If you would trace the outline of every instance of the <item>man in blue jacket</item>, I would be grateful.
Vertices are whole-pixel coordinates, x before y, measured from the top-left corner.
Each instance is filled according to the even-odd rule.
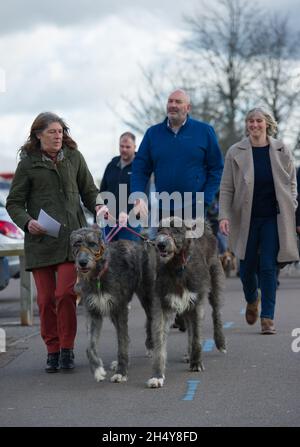
[[[135,156],[135,151],[136,147],[134,134],[130,132],[125,132],[120,136],[119,143],[119,149],[120,155],[113,158],[106,168],[100,186],[100,194],[104,192],[112,193],[115,199],[115,208],[113,211],[111,207],[103,205],[98,213],[107,219],[107,224],[104,228],[104,235],[109,237],[110,240],[126,239],[133,240],[137,240],[140,238],[125,228],[115,231],[112,226],[108,225],[109,223],[114,224],[116,217],[120,222],[122,218],[124,226],[131,228],[127,221],[127,217],[133,205],[128,204],[128,197],[130,193],[130,180],[132,172],[132,163]],[[134,231],[139,232],[141,228],[134,228]],[[124,198],[121,197],[122,191],[124,192]],[[112,221],[108,219],[111,217]]]
[[[167,102],[167,116],[164,121],[149,128],[145,134],[133,163],[131,181],[131,192],[137,193],[144,192],[152,171],[154,174],[156,190],[159,194],[164,191],[171,194],[177,191],[182,197],[181,205],[182,209],[187,205],[184,201],[184,193],[191,193],[193,218],[200,216],[195,216],[196,206],[196,192],[204,192],[204,210],[206,211],[219,189],[223,166],[223,157],[213,127],[203,122],[193,119],[189,115],[191,108],[189,95],[185,91],[178,89],[171,93]],[[135,202],[135,211],[142,216],[146,215],[148,207],[141,195]],[[176,205],[171,201],[170,215],[173,215]],[[162,204],[160,200],[159,205],[161,218]]]
[[[167,102],[167,116],[164,121],[149,128],[146,132],[134,160],[131,179],[131,192],[138,195],[144,192],[150,176],[153,171],[156,190],[159,194],[166,191],[169,195],[175,192],[179,193],[181,197],[177,204],[170,200],[170,210],[163,210],[163,201],[158,201],[159,211],[159,219],[164,216],[165,211],[171,216],[178,213],[178,207],[182,218],[186,218],[184,209],[189,208],[193,218],[200,217],[197,213],[197,192],[204,192],[204,213],[208,209],[219,189],[223,168],[223,158],[214,129],[208,124],[192,119],[189,115],[191,108],[189,95],[185,91],[178,89],[171,93]],[[135,212],[145,219],[148,209],[147,202],[143,200],[142,195],[135,200]],[[185,330],[184,322],[181,317],[177,316],[173,327],[178,327],[181,331]],[[191,203],[185,203],[184,193],[190,193]]]

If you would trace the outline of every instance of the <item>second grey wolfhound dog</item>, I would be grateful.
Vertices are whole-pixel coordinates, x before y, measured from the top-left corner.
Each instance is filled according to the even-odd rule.
[[[212,316],[214,328],[214,338],[216,346],[221,352],[226,352],[226,348],[220,312],[221,296],[224,279],[223,269],[218,256],[216,239],[209,227],[205,226],[204,234],[199,238],[186,238],[188,229],[180,218],[173,217],[161,222],[156,239],[156,246],[160,258],[157,270],[155,297],[152,309],[152,333],[154,349],[153,354],[153,367],[152,376],[147,383],[148,387],[153,388],[163,387],[165,378],[167,334],[176,313],[183,316],[188,332],[188,359],[191,371],[200,371],[204,369],[202,364],[200,335],[201,323],[204,313],[204,304],[207,297],[212,308]]]
[[[155,267],[151,264],[156,260],[155,248],[145,243],[140,243],[124,240],[118,241],[105,245],[102,239],[101,231],[98,225],[90,228],[82,228],[72,232],[70,241],[78,274],[75,290],[83,300],[86,308],[89,321],[89,342],[87,353],[91,369],[97,382],[104,380],[106,375],[102,360],[98,354],[97,347],[104,317],[109,316],[116,329],[118,346],[118,356],[115,374],[111,378],[111,382],[127,382],[128,366],[128,305],[134,293],[136,293],[146,313],[146,348],[152,351],[151,328],[151,307],[154,284]]]

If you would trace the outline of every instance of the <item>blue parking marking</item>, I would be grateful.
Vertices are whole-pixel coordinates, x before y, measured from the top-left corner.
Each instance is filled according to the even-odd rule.
[[[232,327],[234,324],[234,322],[226,322],[223,324],[223,328],[226,329]]]
[[[192,401],[194,398],[198,385],[200,382],[200,380],[188,380],[187,383],[187,391],[185,395],[182,400],[185,401]]]
[[[244,308],[242,308],[240,312],[241,315],[245,315],[246,309]]]
[[[208,352],[213,350],[215,346],[215,343],[213,339],[205,339],[202,348],[203,352]]]

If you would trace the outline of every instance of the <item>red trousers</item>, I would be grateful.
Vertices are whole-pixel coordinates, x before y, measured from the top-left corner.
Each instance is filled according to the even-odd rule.
[[[76,305],[76,296],[73,289],[76,281],[76,272],[74,263],[66,262],[61,264],[35,269],[32,271],[37,289],[37,302],[39,310],[41,326],[41,335],[46,345],[48,353],[58,352],[62,348],[73,349],[77,328]]]

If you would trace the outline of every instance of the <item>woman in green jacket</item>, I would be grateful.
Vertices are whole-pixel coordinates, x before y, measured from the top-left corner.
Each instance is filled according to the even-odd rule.
[[[39,114],[33,122],[28,140],[20,149],[20,159],[7,200],[7,209],[14,222],[25,231],[25,255],[26,269],[32,271],[37,289],[37,299],[41,323],[41,334],[48,351],[46,372],[57,372],[59,368],[71,371],[74,367],[74,355],[73,350],[77,327],[76,310],[76,296],[73,289],[76,279],[76,273],[69,243],[70,233],[74,230],[87,225],[80,201],[92,212],[95,212],[96,198],[98,191],[82,155],[77,149],[77,143],[70,137],[68,127],[62,119],[53,113],[48,112]],[[61,224],[58,237],[50,236],[37,220],[41,209]]]

